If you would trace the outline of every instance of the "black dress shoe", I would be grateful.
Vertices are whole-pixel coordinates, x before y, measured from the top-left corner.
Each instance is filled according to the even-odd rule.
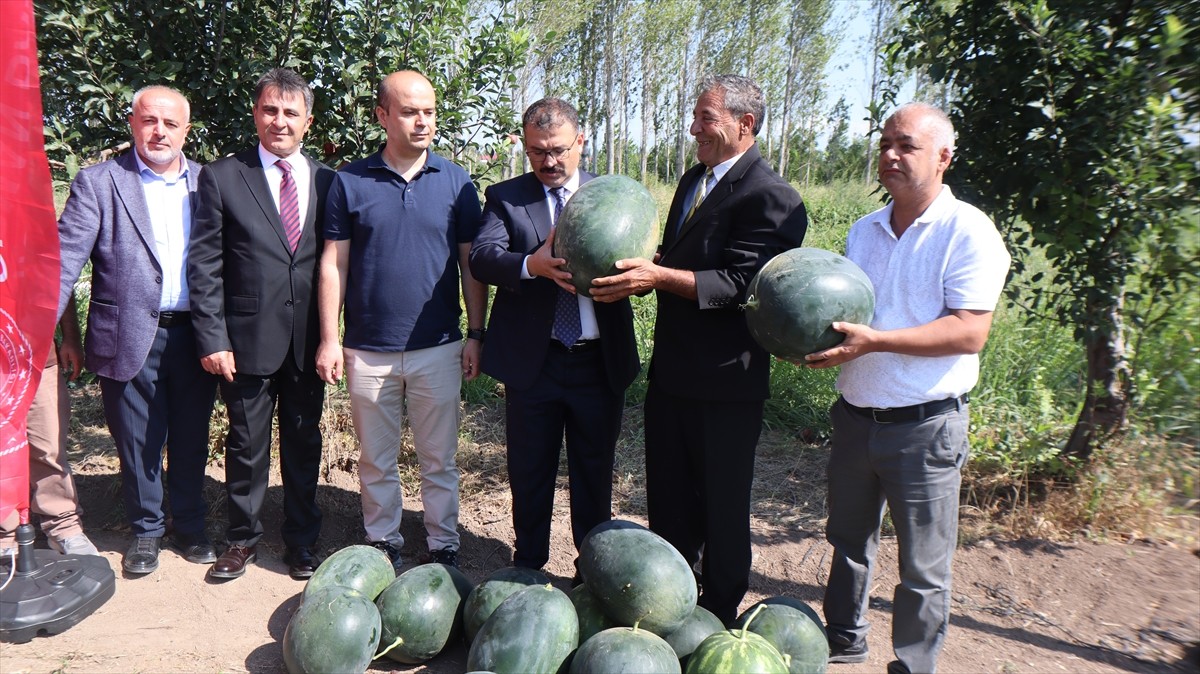
[[[212,564],[218,559],[214,547],[203,534],[189,535],[177,533],[171,539],[172,546],[181,553],[187,561],[198,564]]]
[[[289,574],[293,579],[302,580],[310,578],[320,563],[310,548],[305,545],[287,549],[284,560],[289,565]]]
[[[256,547],[233,544],[219,557],[209,570],[208,575],[215,578],[228,579],[241,577],[245,572],[246,566],[256,561]]]
[[[158,559],[161,541],[161,537],[146,537],[135,539],[128,549],[122,561],[122,567],[128,573],[141,575],[148,574],[156,570],[159,566]]]

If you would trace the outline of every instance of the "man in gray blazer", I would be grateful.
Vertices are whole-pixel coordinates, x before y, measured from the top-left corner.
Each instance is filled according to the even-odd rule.
[[[123,569],[130,574],[147,574],[157,569],[160,543],[168,528],[168,516],[164,510],[163,451],[169,444],[169,469],[166,474],[174,544],[191,563],[212,563],[217,556],[205,533],[205,506],[202,489],[208,450],[208,428],[217,380],[200,367],[189,311],[189,289],[186,274],[194,198],[200,166],[181,155],[191,118],[188,102],[177,90],[153,85],[135,93],[129,120],[135,151],[78,172],[58,224],[61,244],[60,316],[67,307],[75,283],[89,258],[92,264],[84,365],[99,376],[106,420],[120,459],[124,505],[134,539],[123,559]]]

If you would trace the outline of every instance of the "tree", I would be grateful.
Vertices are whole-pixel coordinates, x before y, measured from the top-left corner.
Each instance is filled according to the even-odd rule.
[[[319,157],[332,161],[361,157],[375,150],[384,137],[374,119],[374,88],[383,75],[401,68],[418,68],[430,78],[439,94],[439,150],[469,164],[477,156],[491,156],[513,126],[510,101],[516,64],[530,38],[506,1],[448,0],[434,4],[408,0],[289,0],[282,2],[179,0],[169,3],[150,0],[40,0],[37,4],[43,96],[50,155],[70,166],[128,139],[126,117],[134,90],[149,84],[169,84],[185,92],[191,101],[193,126],[188,153],[206,161],[245,147],[255,134],[250,117],[252,87],[260,74],[274,65],[295,68],[315,86],[314,123],[307,146]]]
[[[1086,353],[1086,384],[1083,406],[1063,454],[1084,459],[1125,424],[1132,396],[1128,348],[1130,330],[1145,329],[1156,317],[1173,310],[1172,297],[1193,287],[1200,271],[1197,259],[1198,212],[1195,134],[1200,125],[1199,5],[1161,0],[1124,0],[1101,12],[1090,0],[964,0],[952,8],[933,2],[909,0],[909,14],[897,55],[910,67],[927,68],[932,80],[953,85],[953,116],[960,144],[951,176],[968,199],[993,214],[1006,233],[1020,273],[1035,255],[1043,254],[1052,266],[1047,283],[1034,275],[1032,288],[1009,286],[1010,295],[1072,326]]]

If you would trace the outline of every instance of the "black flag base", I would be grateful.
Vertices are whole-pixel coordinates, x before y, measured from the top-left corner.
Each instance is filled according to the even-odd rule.
[[[90,555],[63,555],[51,550],[34,549],[35,532],[30,524],[18,526],[16,535],[18,552],[15,559],[0,560],[0,636],[0,642],[25,643],[37,636],[58,634],[80,622],[114,596],[115,576],[105,557]]]

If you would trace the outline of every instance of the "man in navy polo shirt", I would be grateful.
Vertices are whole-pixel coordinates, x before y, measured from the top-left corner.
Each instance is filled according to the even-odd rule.
[[[403,413],[407,405],[422,481],[421,487],[428,551],[421,559],[457,566],[458,470],[455,463],[461,381],[478,376],[487,296],[485,286],[471,277],[467,257],[482,214],[478,196],[468,174],[460,167],[428,150],[436,130],[436,95],[430,82],[417,71],[401,71],[387,76],[378,87],[376,114],[388,137],[383,150],[343,168],[336,177],[328,198],[318,297],[321,338],[317,356],[318,373],[327,383],[337,383],[345,369],[354,423],[361,447],[359,468],[364,525],[369,543],[387,553],[396,568],[400,569],[402,490],[397,468]],[[460,329],[459,277],[470,329],[464,345]],[[344,306],[345,335],[339,345],[339,316]]]

